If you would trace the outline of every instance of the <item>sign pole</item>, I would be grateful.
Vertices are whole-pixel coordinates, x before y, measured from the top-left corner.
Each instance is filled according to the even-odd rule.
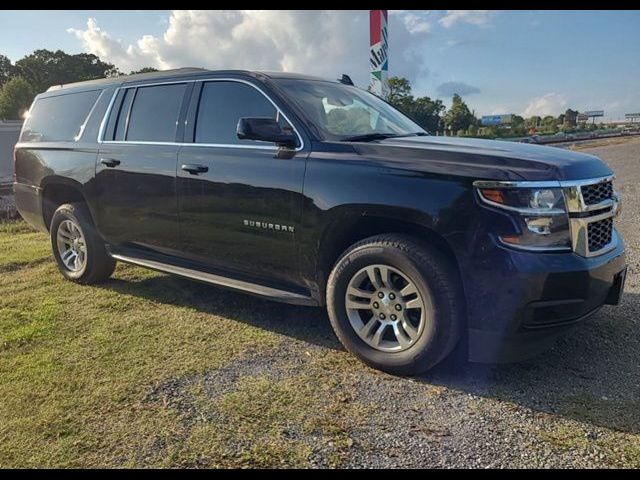
[[[370,10],[370,88],[371,92],[381,97],[386,99],[389,93],[388,76],[388,31],[387,26],[388,14],[387,10]]]

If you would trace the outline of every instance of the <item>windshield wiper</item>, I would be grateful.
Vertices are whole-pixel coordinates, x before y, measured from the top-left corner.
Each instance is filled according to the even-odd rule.
[[[399,137],[405,136],[405,134],[381,133],[370,133],[366,134],[358,135],[343,138],[341,141],[350,142],[354,142],[358,141],[362,142],[378,140],[390,138]]]
[[[373,132],[375,133],[370,133],[343,138],[342,141],[351,142],[358,141],[362,142],[378,140],[391,138],[395,138],[413,136],[426,136],[430,134],[423,132],[415,132],[402,134],[384,133],[377,133]]]

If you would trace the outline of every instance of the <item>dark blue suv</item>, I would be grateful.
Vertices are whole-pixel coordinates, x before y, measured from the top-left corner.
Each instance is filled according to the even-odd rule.
[[[526,357],[606,304],[618,304],[626,272],[623,243],[613,224],[620,205],[610,169],[597,157],[555,148],[498,141],[434,137],[385,101],[348,83],[285,73],[185,69],[55,86],[36,97],[16,147],[14,190],[19,211],[27,221],[50,234],[53,254],[63,276],[78,283],[101,282],[110,276],[118,260],[289,303],[326,306],[332,326],[345,347],[372,366],[394,373],[413,374],[434,366],[460,345],[473,361],[502,361]]]

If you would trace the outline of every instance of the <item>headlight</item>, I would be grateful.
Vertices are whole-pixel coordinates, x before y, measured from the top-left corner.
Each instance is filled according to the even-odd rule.
[[[481,188],[478,190],[482,199],[487,203],[504,209],[517,211],[521,213],[529,214],[534,213],[549,213],[557,215],[566,212],[564,202],[564,196],[561,188],[547,188],[539,189],[510,187],[508,188]]]
[[[478,194],[482,202],[493,207],[513,212],[519,232],[499,235],[500,240],[504,243],[514,247],[532,250],[565,250],[571,248],[571,241],[568,216],[565,205],[563,190],[559,188],[537,188],[505,186],[498,186],[494,183],[488,182],[476,182]],[[485,188],[483,184],[491,184]]]

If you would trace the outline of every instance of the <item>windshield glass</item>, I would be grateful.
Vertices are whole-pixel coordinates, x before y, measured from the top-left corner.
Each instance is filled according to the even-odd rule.
[[[286,79],[278,82],[288,95],[304,112],[308,120],[314,124],[325,140],[343,140],[358,136],[375,134],[395,136],[418,134],[427,134],[422,128],[403,114],[376,96],[368,92],[352,86],[330,82],[307,80],[294,80]]]

